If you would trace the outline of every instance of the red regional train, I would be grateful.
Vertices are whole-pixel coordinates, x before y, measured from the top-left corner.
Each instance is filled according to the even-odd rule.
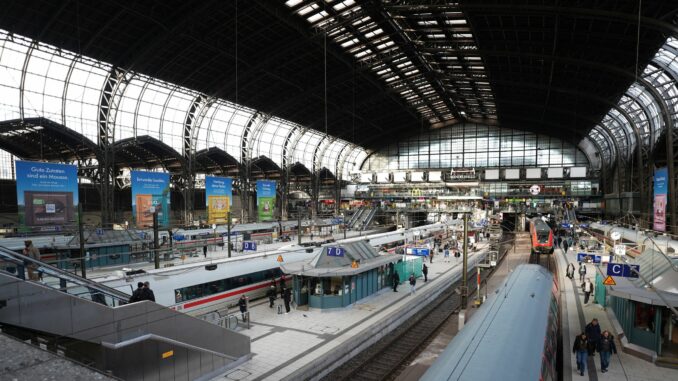
[[[540,218],[532,218],[530,222],[531,250],[531,254],[552,254],[554,251],[554,238],[553,233],[549,225]]]

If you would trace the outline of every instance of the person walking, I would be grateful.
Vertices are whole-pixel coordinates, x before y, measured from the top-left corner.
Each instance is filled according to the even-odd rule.
[[[588,345],[587,347],[589,356],[593,356],[595,353],[596,347],[601,337],[601,330],[597,319],[594,318],[590,323],[585,326],[585,332],[588,338]]]
[[[587,271],[586,266],[584,262],[581,262],[579,266],[578,272],[580,277],[580,282],[584,282]]]
[[[586,369],[587,360],[588,344],[588,339],[585,333],[583,332],[576,336],[576,338],[574,342],[573,351],[576,355],[577,369],[580,373],[581,376],[583,376]]]
[[[593,291],[593,285],[590,280],[590,278],[586,278],[586,279],[582,285],[582,289],[584,293],[584,304],[588,304],[589,298],[591,294]]]
[[[569,263],[567,267],[566,274],[567,277],[572,280],[574,276],[575,270],[574,264],[573,263]]]
[[[569,242],[565,241],[563,243],[563,250],[565,254],[568,252],[568,243]]]
[[[243,294],[239,300],[238,303],[239,308],[241,313],[242,321],[246,323],[247,319],[245,314],[247,311],[247,299],[245,294]]]
[[[412,274],[409,279],[410,289],[410,294],[413,295],[416,291],[416,279],[413,274]]]
[[[154,292],[150,288],[150,284],[148,281],[144,282],[144,289],[142,295],[143,300],[147,300],[155,302],[156,300],[154,294]]]
[[[132,303],[137,302],[142,300],[142,292],[144,292],[144,283],[142,282],[138,282],[137,284],[138,288],[134,291],[128,302],[128,303]]]
[[[40,261],[41,260],[40,251],[33,244],[31,240],[27,240],[23,243],[25,243],[25,247],[23,250],[23,255],[31,258],[35,260]],[[38,271],[38,265],[31,262],[26,264],[29,280],[36,281],[40,278]]]
[[[444,262],[447,263],[449,262],[450,252],[449,248],[445,248],[444,253]]]
[[[273,308],[275,299],[276,299],[276,289],[274,285],[270,285],[269,289],[266,294],[269,299],[269,307],[272,308]]]
[[[392,283],[393,291],[398,293],[397,288],[400,282],[399,275],[397,272],[397,270],[394,270],[392,277]]]
[[[424,262],[422,269],[422,274],[423,272],[425,282],[427,282],[428,267],[427,267],[425,263]]]
[[[605,330],[599,340],[597,345],[597,349],[600,354],[601,367],[601,371],[604,373],[608,371],[610,357],[612,353],[617,354],[616,343],[615,345],[614,338],[610,335],[609,331]]]
[[[204,245],[203,248],[203,253],[205,258],[207,258],[207,253],[208,249],[207,245]]]
[[[281,283],[280,294],[281,299],[284,299],[285,292],[287,288],[286,287],[283,283],[282,285]]]
[[[288,314],[290,311],[291,293],[290,289],[286,288],[285,289],[283,299],[284,300],[285,310],[286,310],[285,314]]]

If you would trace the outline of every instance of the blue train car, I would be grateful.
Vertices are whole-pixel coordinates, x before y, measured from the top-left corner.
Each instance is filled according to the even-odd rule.
[[[558,286],[553,276],[544,268],[538,265],[523,264],[517,267],[504,284],[492,298],[487,301],[453,340],[420,380],[427,381],[460,380],[544,381],[557,379],[556,367],[559,321]]]

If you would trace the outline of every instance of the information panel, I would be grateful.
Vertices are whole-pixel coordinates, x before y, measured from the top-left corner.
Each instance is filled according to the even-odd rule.
[[[659,231],[666,231],[666,208],[668,192],[667,183],[668,172],[666,167],[655,169],[654,182],[654,205],[653,209],[654,213],[654,218],[653,229]]]
[[[17,200],[20,229],[25,230],[58,230],[65,225],[73,225],[77,223],[78,213],[78,186],[77,167],[73,165],[23,161],[16,161],[16,178]]]
[[[269,221],[274,219],[274,209],[276,201],[276,181],[268,180],[258,180],[256,184],[258,217],[260,221]]]
[[[227,217],[232,205],[232,179],[229,178],[205,176],[206,206],[208,214],[208,224],[223,224],[227,223]]]
[[[132,201],[132,211],[134,222],[137,227],[152,227],[153,223],[153,215],[154,209],[158,214],[158,227],[169,227],[170,201],[169,174],[160,172],[131,171]]]

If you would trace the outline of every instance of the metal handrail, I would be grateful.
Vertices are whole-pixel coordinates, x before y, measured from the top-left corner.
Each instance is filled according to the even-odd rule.
[[[25,266],[29,264],[36,265],[41,272],[67,282],[73,283],[81,287],[85,287],[89,289],[94,290],[102,294],[126,302],[131,296],[123,292],[88,279],[79,276],[50,265],[44,262],[15,252],[4,247],[0,246],[0,260],[11,262]],[[66,287],[60,284],[58,288],[46,283],[40,283],[45,286],[63,291],[66,291],[74,287]],[[22,273],[19,277],[23,277]]]
[[[153,334],[146,334],[134,338],[117,343],[102,342],[101,345],[106,348],[115,349],[115,350],[127,347],[149,339],[155,340],[188,349],[205,352],[224,358],[235,361],[238,358],[218,352],[208,349],[192,345],[165,337]]]

